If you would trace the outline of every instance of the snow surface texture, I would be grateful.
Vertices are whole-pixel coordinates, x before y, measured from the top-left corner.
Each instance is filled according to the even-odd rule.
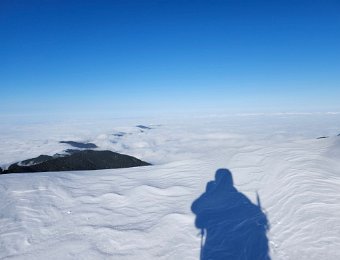
[[[95,171],[0,175],[0,259],[199,259],[201,238],[200,231],[195,226],[195,216],[191,211],[192,203],[204,193],[208,182],[213,180],[217,168],[228,168],[233,175],[234,185],[238,191],[248,197],[253,204],[257,205],[256,192],[259,197],[270,226],[268,235],[271,259],[340,259],[340,136],[340,114],[300,115],[283,115],[218,116],[175,119],[115,119],[92,122],[13,121],[3,122],[0,128],[0,166],[4,168],[14,162],[44,154],[51,155],[72,147],[58,142],[64,140],[95,143],[100,151],[106,149],[131,155],[154,164],[146,167]],[[152,129],[138,128],[139,123]],[[315,139],[320,136],[330,136],[325,139]]]

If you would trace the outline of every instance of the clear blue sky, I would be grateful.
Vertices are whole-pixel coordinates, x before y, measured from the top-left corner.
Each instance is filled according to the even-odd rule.
[[[70,1],[55,0],[35,1],[0,0],[0,97],[0,115],[47,113],[81,113],[111,111],[122,113],[148,111],[209,111],[218,110],[227,112],[340,111],[340,1],[287,0],[281,1],[227,1],[208,0],[204,1],[169,0],[111,1]]]

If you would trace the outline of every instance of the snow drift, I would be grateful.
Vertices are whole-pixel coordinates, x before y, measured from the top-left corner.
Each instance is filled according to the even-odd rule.
[[[100,148],[132,155],[154,164],[149,167],[107,170],[70,172],[59,172],[0,175],[0,258],[20,259],[199,259],[201,252],[201,230],[197,227],[196,216],[191,210],[192,204],[206,192],[207,183],[214,180],[216,169],[227,168],[233,173],[233,186],[257,212],[256,216],[266,216],[259,220],[262,227],[267,227],[266,236],[270,259],[340,259],[340,229],[339,221],[340,203],[340,163],[339,159],[340,144],[338,135],[340,127],[339,115],[333,114],[321,115],[227,116],[169,120],[141,119],[101,121],[90,123],[78,122],[71,124],[64,122],[19,124],[7,123],[0,129],[1,143],[0,155],[2,168],[8,167],[11,163],[44,154],[50,155],[66,148],[59,140],[72,140],[95,143]],[[147,123],[151,130],[140,131],[136,126],[140,122]],[[320,136],[330,136],[325,139],[315,139]]]

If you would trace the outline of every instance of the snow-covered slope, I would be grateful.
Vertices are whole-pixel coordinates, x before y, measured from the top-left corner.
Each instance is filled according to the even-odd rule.
[[[60,139],[95,143],[101,149],[108,149],[138,157],[156,165],[138,168],[94,171],[0,175],[0,258],[20,259],[199,259],[201,238],[195,226],[195,217],[191,210],[192,203],[205,192],[206,184],[214,179],[215,171],[220,168],[228,168],[233,174],[235,187],[256,204],[256,192],[260,198],[262,207],[270,224],[268,234],[271,259],[340,259],[340,159],[340,139],[337,135],[340,131],[340,115],[220,116],[185,119],[158,119],[120,120],[68,123],[54,122],[46,123],[4,124],[0,130],[0,163],[5,166],[13,162],[44,154],[53,154],[71,147],[59,143]],[[135,126],[142,123],[153,129],[141,129]],[[331,136],[325,139],[315,139],[319,136]]]

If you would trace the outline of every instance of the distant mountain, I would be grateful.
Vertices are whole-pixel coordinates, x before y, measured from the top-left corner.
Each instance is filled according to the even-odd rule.
[[[134,157],[110,151],[76,150],[72,150],[72,152],[67,154],[57,154],[53,156],[43,155],[30,159],[15,163],[9,166],[8,169],[2,172],[3,174],[8,173],[40,172],[63,171],[90,170],[125,168],[151,165],[151,164],[138,159]]]
[[[63,143],[68,144],[74,147],[79,148],[84,148],[88,149],[97,148],[97,145],[93,143],[86,143],[71,141],[61,141],[58,143]]]
[[[142,125],[138,125],[135,127],[142,129],[149,130],[153,128],[146,126]]]

